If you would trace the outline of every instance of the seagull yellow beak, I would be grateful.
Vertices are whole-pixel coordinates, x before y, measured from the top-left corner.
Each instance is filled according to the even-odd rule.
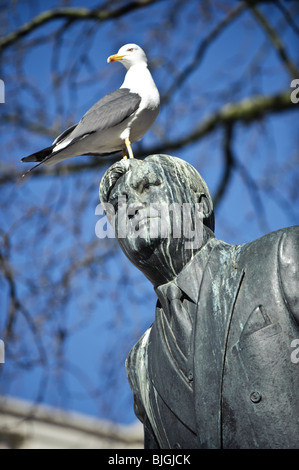
[[[124,56],[123,55],[119,55],[116,54],[109,56],[107,60],[108,63],[122,60]]]

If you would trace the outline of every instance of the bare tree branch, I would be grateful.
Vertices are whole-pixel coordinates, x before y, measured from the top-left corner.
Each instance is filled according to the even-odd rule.
[[[225,192],[228,187],[232,174],[232,172],[235,166],[235,160],[232,149],[233,135],[233,126],[231,122],[225,126],[225,132],[223,145],[224,163],[224,168],[221,180],[219,184],[214,197],[213,198],[214,208],[216,208],[222,199]]]
[[[158,153],[164,150],[174,150],[190,144],[208,135],[218,127],[226,124],[238,122],[244,122],[248,123],[262,118],[269,114],[289,110],[297,110],[296,106],[290,101],[290,91],[286,90],[277,94],[265,96],[259,95],[247,98],[237,103],[233,103],[227,104],[214,113],[209,116],[188,134],[184,137],[177,140],[163,142],[161,150],[160,146],[148,149],[152,153]]]
[[[179,89],[187,79],[193,71],[197,69],[205,54],[208,48],[213,42],[229,24],[239,16],[247,7],[246,3],[241,2],[241,3],[232,9],[216,26],[200,43],[196,51],[193,59],[189,65],[183,69],[180,73],[176,78],[174,83],[170,86],[167,92],[163,95],[162,99],[162,103],[165,104],[169,101],[177,89]]]
[[[12,45],[17,41],[43,25],[57,19],[63,19],[69,21],[79,20],[80,21],[92,20],[101,22],[122,17],[131,12],[138,9],[143,8],[164,0],[141,0],[137,1],[133,1],[123,6],[113,10],[105,10],[95,9],[93,10],[85,8],[61,8],[44,11],[18,29],[4,37],[0,41],[0,54],[8,47]]]
[[[250,174],[245,166],[235,157],[232,149],[233,141],[233,127],[231,122],[225,126],[225,130],[223,146],[224,160],[224,168],[222,177],[215,195],[213,199],[215,209],[217,207],[229,185],[230,180],[234,169],[238,170],[249,192],[254,208],[255,206],[258,221],[261,228],[264,232],[270,231],[267,223],[266,214],[260,194],[260,189],[254,178]]]
[[[291,77],[295,78],[299,77],[299,71],[298,69],[289,57],[282,41],[280,37],[276,32],[264,15],[251,3],[253,2],[248,1],[248,5],[253,15],[257,21],[261,26],[267,34],[273,46],[276,50],[280,58],[284,64],[289,73],[290,73]]]
[[[12,268],[9,262],[8,255],[9,249],[9,239],[5,233],[2,238],[3,244],[2,249],[0,252],[0,268],[9,288],[9,308],[8,308],[6,324],[3,335],[4,341],[9,344],[9,342],[12,337],[15,324],[18,313],[21,313],[25,319],[34,336],[39,355],[39,360],[42,364],[46,365],[48,361],[46,351],[41,340],[38,329],[25,307],[18,297],[15,276]]]
[[[283,5],[281,1],[277,1],[274,3],[277,8],[281,11],[285,18],[288,23],[296,34],[299,36],[299,28],[294,21],[291,14],[290,13],[287,8]]]
[[[270,230],[267,220],[267,215],[264,206],[263,201],[260,194],[260,189],[255,179],[250,174],[248,170],[245,165],[244,165],[239,161],[235,159],[235,165],[239,172],[247,188],[257,215],[257,220],[260,227],[263,233],[269,232]]]

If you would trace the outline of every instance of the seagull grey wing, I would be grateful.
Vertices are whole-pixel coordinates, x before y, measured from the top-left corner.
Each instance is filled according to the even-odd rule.
[[[53,145],[55,145],[59,143],[63,140],[77,127],[78,123],[75,123],[77,124],[71,126],[64,131],[59,135],[56,138],[53,142]]]
[[[135,112],[138,108],[142,98],[136,93],[131,93],[129,89],[123,88],[115,91],[107,95],[96,103],[82,118],[78,124],[67,138],[70,144],[92,133],[100,131],[105,129],[114,127],[122,122]]]

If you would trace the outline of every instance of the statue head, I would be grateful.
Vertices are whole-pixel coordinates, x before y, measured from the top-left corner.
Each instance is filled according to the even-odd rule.
[[[107,217],[114,229],[116,237],[123,251],[132,263],[141,270],[152,283],[156,286],[169,281],[174,278],[202,247],[214,233],[214,216],[212,200],[207,185],[195,168],[185,161],[178,158],[165,155],[151,155],[143,160],[131,159],[124,159],[111,166],[103,176],[100,186],[100,198],[105,210]]]

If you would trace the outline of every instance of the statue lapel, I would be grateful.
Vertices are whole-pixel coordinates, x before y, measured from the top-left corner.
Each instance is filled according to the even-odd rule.
[[[244,276],[244,271],[238,267],[238,260],[240,247],[231,245],[219,241],[212,252],[205,270],[199,292],[198,307],[195,326],[194,349],[194,383],[195,405],[198,438],[202,448],[221,448],[222,443],[221,432],[222,421],[221,410],[222,383],[223,377],[228,333],[236,299]]]

